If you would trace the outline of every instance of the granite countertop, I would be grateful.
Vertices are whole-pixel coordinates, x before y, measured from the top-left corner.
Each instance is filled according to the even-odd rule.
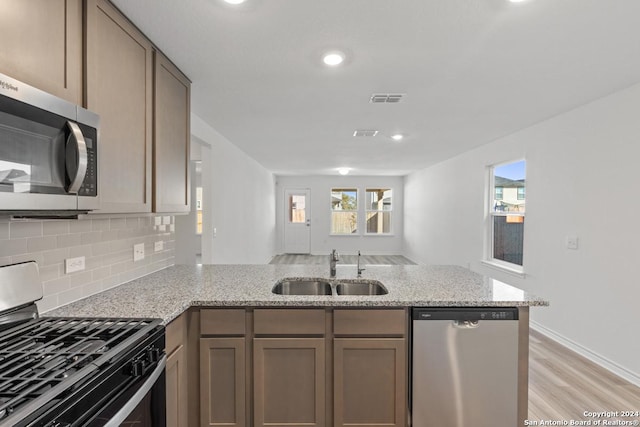
[[[176,265],[43,314],[45,316],[90,317],[123,317],[160,318],[167,324],[191,306],[231,307],[248,306],[353,306],[376,307],[439,306],[547,306],[548,302],[538,297],[494,279],[477,274],[459,266],[423,266],[411,265],[385,266],[367,265],[362,278],[378,280],[388,289],[388,294],[376,296],[292,296],[276,295],[271,292],[273,285],[282,278],[303,277],[328,278],[328,265],[212,265],[196,266]],[[336,279],[355,279],[356,267],[350,265],[338,265]]]

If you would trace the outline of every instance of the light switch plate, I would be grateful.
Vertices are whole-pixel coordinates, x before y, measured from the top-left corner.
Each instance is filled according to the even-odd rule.
[[[162,251],[164,248],[163,241],[156,241],[154,244],[154,251],[157,252]]]
[[[137,261],[143,260],[145,257],[144,243],[142,243],[134,245],[134,252],[133,256],[134,258],[134,262]]]

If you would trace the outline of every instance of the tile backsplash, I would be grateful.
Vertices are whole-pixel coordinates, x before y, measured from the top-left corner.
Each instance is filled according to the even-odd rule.
[[[0,218],[0,266],[23,261],[35,260],[38,264],[43,285],[44,297],[38,304],[39,310],[43,312],[94,294],[170,266],[175,263],[175,224],[173,216],[157,216],[101,217],[75,220],[13,220]],[[74,273],[65,274],[65,259],[85,256],[85,269]],[[133,245],[144,243],[145,259],[133,262]],[[161,250],[155,251],[155,242],[163,241]]]

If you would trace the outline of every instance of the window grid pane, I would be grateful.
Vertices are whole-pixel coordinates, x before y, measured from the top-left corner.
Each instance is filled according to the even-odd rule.
[[[336,188],[331,190],[331,234],[353,234],[357,233],[357,228],[358,191],[354,188]]]
[[[366,218],[366,234],[389,234],[391,230],[392,193],[392,189],[386,188],[367,188],[365,192]]]

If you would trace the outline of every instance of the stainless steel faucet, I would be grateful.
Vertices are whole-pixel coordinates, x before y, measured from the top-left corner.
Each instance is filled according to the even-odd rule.
[[[337,250],[333,249],[330,256],[330,276],[331,278],[335,278],[336,274],[336,264],[339,260]]]
[[[366,269],[364,268],[360,268],[360,258],[361,254],[359,250],[358,252],[357,265],[357,277],[360,278],[362,274],[362,270],[363,271]]]

